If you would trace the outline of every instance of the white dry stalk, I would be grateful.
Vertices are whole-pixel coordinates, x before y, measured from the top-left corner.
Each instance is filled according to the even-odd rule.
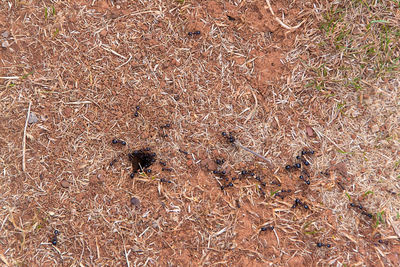
[[[30,115],[31,106],[32,102],[30,100],[29,105],[26,120],[24,128],[23,138],[22,147],[22,169],[24,173],[26,169],[25,157],[26,145],[26,135],[27,127]]]
[[[251,153],[256,156],[262,159],[267,163],[268,167],[272,170],[274,169],[272,162],[268,159],[261,155],[242,145],[238,142],[235,142],[236,146],[237,145],[246,151]]]

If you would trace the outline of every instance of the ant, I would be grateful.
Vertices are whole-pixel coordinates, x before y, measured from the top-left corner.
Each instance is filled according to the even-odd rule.
[[[229,132],[229,135],[225,132],[220,133],[222,134],[222,136],[226,138],[228,142],[233,143],[235,143],[236,139],[235,138],[232,134],[233,133]]]
[[[260,231],[263,231],[272,230],[270,231],[274,230],[274,226],[265,226],[261,227]]]
[[[113,139],[112,142],[112,144],[118,144],[119,143],[125,146],[126,145],[126,141],[121,140],[117,139]]]
[[[192,32],[188,32],[189,37],[190,36],[195,35],[200,35],[201,33],[201,32],[197,30],[197,31]]]
[[[317,247],[322,248],[320,247],[325,246],[329,248],[331,247],[331,244],[325,244],[318,242],[317,245]]]
[[[112,166],[118,161],[117,159],[113,159],[110,163],[109,165]]]
[[[59,235],[59,231],[58,230],[54,230],[54,235],[52,239],[51,238],[51,242],[55,247],[57,244],[57,236]]]
[[[225,160],[224,162],[224,159],[216,159],[215,161],[217,165],[221,165],[224,164]]]
[[[161,177],[160,182],[168,183],[172,183],[172,182],[163,178],[162,179]]]
[[[171,124],[169,123],[166,124],[159,127],[162,128],[170,128],[171,126]]]
[[[188,155],[189,153],[188,152],[181,149],[179,149],[179,152],[184,153],[182,154]]]
[[[136,110],[134,114],[135,117],[138,117],[139,113],[138,112],[140,108],[139,106],[136,106]]]

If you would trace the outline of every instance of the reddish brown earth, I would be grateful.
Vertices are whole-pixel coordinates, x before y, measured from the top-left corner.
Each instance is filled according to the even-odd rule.
[[[310,148],[318,152],[309,159],[312,164],[309,170],[314,180],[311,187],[297,181],[298,172],[286,172],[283,167],[287,163],[293,163],[296,152],[293,145],[272,143],[266,135],[253,137],[252,131],[258,131],[269,121],[271,133],[288,132],[296,125],[304,131],[307,123],[298,118],[295,107],[283,108],[274,105],[274,88],[288,79],[292,66],[285,61],[286,54],[294,48],[296,37],[304,31],[303,27],[290,31],[282,27],[272,16],[264,1],[186,1],[182,4],[176,1],[133,2],[123,1],[95,1],[93,6],[85,1],[67,1],[54,4],[54,15],[51,1],[33,2],[0,3],[0,32],[10,31],[10,47],[0,49],[0,77],[18,76],[22,79],[1,79],[1,107],[0,140],[3,175],[1,185],[1,225],[0,259],[11,266],[98,266],[135,265],[188,266],[298,266],[327,265],[325,258],[340,256],[343,250],[355,249],[354,243],[335,239],[338,218],[321,206],[321,191],[327,188],[337,190],[334,179],[342,179],[344,168],[332,163],[331,175],[324,178],[313,164],[318,158],[321,147],[308,128],[309,145],[297,144],[295,148]],[[313,20],[307,13],[312,3],[280,1],[272,3],[273,9],[289,25],[295,26],[304,19],[310,28]],[[127,154],[133,150],[146,147],[157,154],[157,162],[151,167],[152,173],[131,179],[129,175],[131,167]],[[275,166],[272,170],[261,160],[239,148],[231,145],[221,135],[221,131],[232,131],[237,139],[258,152],[277,150],[266,153]],[[253,178],[242,178],[234,181],[234,187],[221,190],[219,186],[228,184],[211,172],[216,169],[227,172],[226,178],[240,177],[240,170],[252,170],[264,180],[266,187]],[[26,127],[26,171],[22,170],[22,140],[29,101],[40,121]],[[358,247],[360,256],[344,260],[349,264],[363,262],[369,266],[387,261],[370,255],[370,247]],[[357,226],[371,243],[377,242],[371,225],[365,218],[359,217]],[[399,245],[392,245],[389,262],[399,262]],[[296,197],[309,204],[309,209],[291,207]],[[54,229],[60,230],[56,247],[50,244]],[[290,190],[283,199],[272,195],[280,189]],[[127,141],[127,146],[111,144],[113,137]],[[332,249],[315,247],[320,241],[332,244]],[[162,171],[161,159],[173,172]],[[214,161],[224,157],[225,164],[219,167]],[[260,231],[263,225],[274,226],[274,230]],[[201,31],[200,35],[187,36],[188,31]],[[131,197],[136,197],[141,204],[131,205]],[[161,177],[173,183],[161,183]],[[170,128],[161,128],[168,123],[172,124]],[[110,167],[112,159],[118,160]],[[136,118],[136,106],[140,107]],[[315,231],[317,235],[305,233]]]

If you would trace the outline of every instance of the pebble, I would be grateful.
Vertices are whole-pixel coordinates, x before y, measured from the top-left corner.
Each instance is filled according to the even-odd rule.
[[[33,124],[38,122],[38,118],[35,113],[32,112],[31,111],[28,119],[28,123],[31,124]]]
[[[138,198],[134,197],[132,197],[130,201],[131,204],[135,207],[139,208],[140,206],[140,200]]]
[[[6,40],[5,39],[2,43],[2,47],[5,48],[9,47],[10,46],[8,41]]]
[[[2,33],[2,37],[4,38],[8,38],[10,34],[9,31],[5,31]]]
[[[67,180],[62,180],[61,183],[60,183],[63,188],[67,188],[71,185],[70,184]]]
[[[313,127],[307,126],[306,127],[306,132],[309,138],[310,137],[314,137],[315,135],[315,133],[313,129],[311,128]]]

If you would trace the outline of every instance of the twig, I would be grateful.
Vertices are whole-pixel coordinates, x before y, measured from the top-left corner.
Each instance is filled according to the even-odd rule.
[[[280,25],[286,29],[290,30],[294,30],[300,27],[305,21],[304,19],[302,22],[295,26],[294,27],[290,26],[289,26],[284,23],[277,17],[275,15],[274,11],[273,11],[269,0],[266,0],[268,6],[271,13],[274,17],[274,18]]]
[[[90,104],[93,102],[89,101],[78,101],[76,102],[69,102],[64,104],[69,105],[73,105],[86,104]]]
[[[249,114],[244,123],[248,123],[246,122],[251,119],[251,117],[255,114],[258,104],[257,98],[254,92],[252,91],[251,91],[253,95],[255,102],[254,108],[253,109]]]
[[[4,263],[5,264],[7,265],[5,266],[10,266],[7,260],[3,254],[1,252],[0,254],[0,258]]]
[[[16,76],[13,76],[9,77],[0,77],[0,79],[18,79],[21,77]]]
[[[270,169],[273,170],[274,168],[270,160],[269,160],[263,156],[253,151],[246,147],[245,147],[238,142],[234,143],[237,145],[248,152],[249,152],[258,157],[264,160],[267,164]]]
[[[277,241],[277,244],[279,248],[280,241],[275,229],[273,231],[276,237]]]
[[[23,136],[22,151],[22,169],[24,173],[26,168],[25,160],[26,142],[26,132],[29,119],[31,107],[32,102],[30,100],[29,105],[26,120],[24,130]]]
[[[101,258],[100,253],[98,242],[97,236],[95,237],[97,252],[97,258],[100,259]]]
[[[121,235],[123,243],[125,257],[127,265],[127,267],[130,267],[130,263],[128,257],[127,250],[126,252],[125,242],[123,236]]]
[[[129,53],[130,56],[128,60],[117,67],[115,68],[117,69],[125,65],[131,61],[132,57],[131,53],[130,55]]]
[[[118,56],[126,60],[127,58],[124,56],[111,49],[106,46],[107,45],[102,44],[101,47],[105,50],[112,53],[113,54]]]

